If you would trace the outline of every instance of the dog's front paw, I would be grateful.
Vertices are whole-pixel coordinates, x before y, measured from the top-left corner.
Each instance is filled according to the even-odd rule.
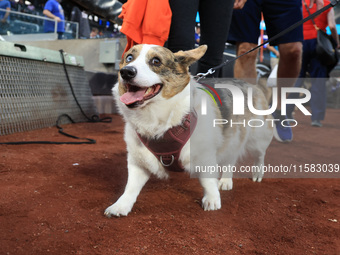
[[[121,202],[117,202],[107,208],[105,211],[104,215],[109,218],[110,218],[113,216],[119,217],[122,216],[127,216],[130,211],[131,211],[132,207],[131,205],[125,204]]]
[[[218,184],[218,188],[221,190],[232,190],[233,186],[233,183],[232,178],[221,178]]]
[[[205,195],[202,200],[202,206],[205,211],[208,211],[217,210],[221,208],[221,200],[219,194],[217,195]]]

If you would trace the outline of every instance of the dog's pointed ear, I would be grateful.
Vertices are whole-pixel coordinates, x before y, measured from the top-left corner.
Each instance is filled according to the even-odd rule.
[[[202,45],[197,48],[192,50],[184,51],[180,51],[175,53],[175,61],[176,61],[183,65],[188,67],[195,62],[201,58],[205,53],[207,49],[207,45]]]

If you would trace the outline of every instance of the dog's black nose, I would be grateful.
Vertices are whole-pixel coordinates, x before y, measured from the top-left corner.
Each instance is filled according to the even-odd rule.
[[[125,80],[130,80],[134,78],[135,76],[136,78],[137,73],[137,69],[135,67],[131,66],[126,66],[120,70],[121,77]]]

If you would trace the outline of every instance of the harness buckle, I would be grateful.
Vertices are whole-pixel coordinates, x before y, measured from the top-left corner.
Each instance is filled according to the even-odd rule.
[[[171,155],[171,162],[168,164],[164,163],[163,161],[163,157],[161,154],[160,159],[161,164],[165,167],[168,167],[172,165],[173,164],[175,159],[174,155]]]

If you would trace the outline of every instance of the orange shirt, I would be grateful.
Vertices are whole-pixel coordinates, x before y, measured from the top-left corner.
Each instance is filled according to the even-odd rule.
[[[304,40],[314,39],[317,38],[317,31],[314,26],[312,20],[309,20],[303,24],[303,30]],[[314,20],[319,29],[325,31],[328,24],[327,16],[329,12],[332,9],[329,9],[317,16]],[[303,10],[303,17],[305,18],[309,16],[303,1],[302,0]],[[316,10],[316,5],[315,3],[311,9],[309,9],[309,10],[312,15]],[[324,0],[324,4],[325,6],[329,4],[331,2],[328,0]],[[310,1],[311,0],[305,0],[308,7],[309,7]]]
[[[122,12],[119,17],[123,19],[123,24],[121,30],[127,37],[128,42],[124,53],[134,45],[143,43],[148,44],[154,44],[163,46],[167,39],[169,34],[172,14],[168,0],[129,0],[122,6]]]

